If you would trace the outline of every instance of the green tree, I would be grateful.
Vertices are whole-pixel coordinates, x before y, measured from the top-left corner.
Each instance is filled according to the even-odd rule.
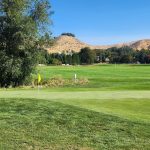
[[[47,25],[51,23],[50,18],[51,13],[52,15],[50,4],[48,0],[1,0],[0,3],[0,86],[10,86],[8,85],[17,86],[23,84],[25,80],[29,77],[31,73],[34,69],[38,60],[38,53],[41,49],[41,44],[40,46],[39,39],[45,34]]]
[[[82,64],[93,64],[95,60],[96,56],[96,55],[95,51],[90,49],[90,48],[87,47],[82,49],[81,50],[79,54],[80,56],[80,60]]]
[[[106,56],[106,50],[99,49],[95,49],[96,55],[96,61],[97,63],[101,62],[105,62]]]
[[[146,63],[150,63],[150,56],[149,58],[150,54],[150,50],[148,50],[142,49],[141,51],[137,51],[136,54],[135,58],[136,56],[136,61],[138,61],[143,64]]]
[[[69,55],[66,55],[67,64],[72,65],[72,57],[69,53]]]
[[[124,47],[119,48],[113,47],[106,50],[107,54],[109,54],[108,56],[110,60],[111,63],[132,63],[134,61],[134,57],[135,53],[133,49],[129,47],[126,46]]]
[[[40,47],[43,47],[43,51],[45,48],[48,48],[53,45],[54,45],[54,38],[52,38],[51,33],[46,32],[44,35],[39,38],[39,42],[38,43]]]
[[[74,37],[75,37],[75,34],[69,33],[62,33],[61,35],[69,36]]]
[[[73,53],[72,58],[72,64],[75,65],[79,65],[80,64],[79,55],[78,53]]]

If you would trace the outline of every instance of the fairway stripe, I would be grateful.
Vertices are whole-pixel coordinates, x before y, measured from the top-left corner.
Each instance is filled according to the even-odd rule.
[[[20,90],[21,91],[0,91],[0,98],[29,98],[44,99],[49,100],[58,99],[62,100],[60,99],[121,99],[130,98],[139,99],[143,98],[148,99],[150,98],[150,91],[98,91],[80,92],[52,92],[42,91],[42,90],[38,93],[37,91],[25,90],[24,91]]]

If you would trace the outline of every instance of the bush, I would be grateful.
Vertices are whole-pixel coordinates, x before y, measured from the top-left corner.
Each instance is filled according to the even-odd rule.
[[[71,86],[75,85],[73,86],[80,85],[87,85],[89,82],[89,80],[85,78],[81,78],[76,80],[76,81],[73,79],[65,79],[60,76],[55,76],[49,79],[42,79],[41,83],[40,84],[41,86],[48,87],[62,87],[67,86]],[[38,82],[36,78],[34,81],[34,86],[37,86],[38,84]]]
[[[62,62],[59,60],[55,58],[52,60],[52,64],[55,65],[62,65]]]

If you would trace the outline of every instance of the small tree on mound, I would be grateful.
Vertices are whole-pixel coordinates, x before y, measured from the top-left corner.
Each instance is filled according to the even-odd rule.
[[[71,33],[62,33],[61,35],[69,36],[74,37],[75,37],[75,35]]]

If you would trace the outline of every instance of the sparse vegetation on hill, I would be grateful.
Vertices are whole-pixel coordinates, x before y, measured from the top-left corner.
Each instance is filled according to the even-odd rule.
[[[55,39],[55,43],[52,47],[48,48],[47,49],[49,53],[62,53],[64,51],[68,51],[72,50],[76,52],[78,52],[83,48],[88,47],[93,50],[94,49],[101,49],[106,50],[106,49],[114,47],[119,48],[128,46],[129,47],[135,50],[136,52],[136,50],[149,49],[150,47],[150,40],[141,40],[133,42],[127,43],[118,44],[110,45],[99,46],[95,46],[82,42],[73,36],[68,36],[67,34],[63,34],[63,37],[62,35],[56,38]]]
[[[140,50],[139,51],[143,49],[150,49],[150,40],[149,39],[147,40],[140,40],[132,43],[130,47],[136,50]]]
[[[64,36],[68,36],[75,37],[75,34],[69,33],[63,33],[60,35]]]

